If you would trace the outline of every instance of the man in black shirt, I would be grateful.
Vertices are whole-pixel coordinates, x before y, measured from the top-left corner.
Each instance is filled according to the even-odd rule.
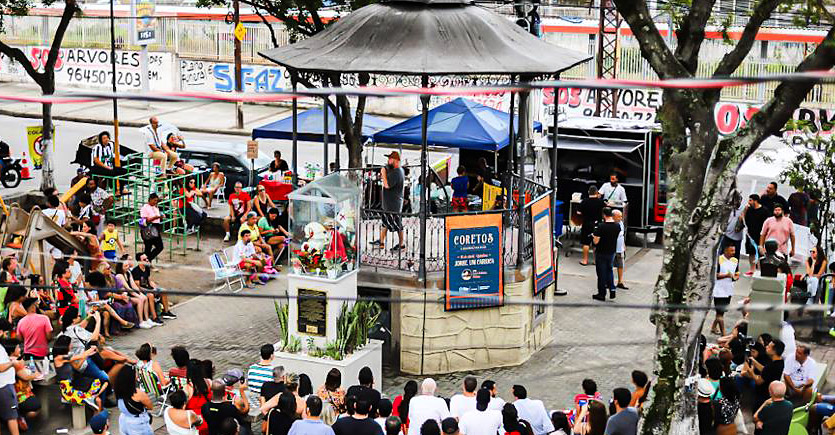
[[[776,182],[770,182],[767,186],[765,191],[760,198],[760,204],[769,211],[769,216],[773,215],[774,204],[780,204],[783,210],[789,210],[789,205],[786,199],[777,193],[778,186]]]
[[[747,232],[746,250],[750,254],[748,255],[750,266],[750,270],[746,272],[746,276],[751,276],[757,269],[757,257],[761,257],[763,253],[758,251],[760,237],[765,220],[773,214],[768,209],[760,204],[760,196],[757,194],[751,194],[748,201],[748,205],[743,212],[743,216]]]
[[[369,402],[363,398],[358,398],[355,403],[354,408],[354,414],[344,417],[338,419],[332,426],[335,435],[383,435],[383,431],[381,426],[369,416],[370,408]],[[349,395],[346,397],[353,397]]]
[[[775,339],[766,346],[766,353],[770,360],[767,364],[763,365],[758,362],[753,358],[749,357],[742,369],[741,375],[754,380],[755,386],[755,396],[754,409],[759,409],[762,403],[769,398],[769,385],[774,381],[778,381],[782,380],[784,368],[784,361],[782,358],[782,354],[785,349],[785,345],[782,341]],[[759,370],[761,374],[756,374],[754,370]]]
[[[261,405],[275,396],[280,394],[286,391],[285,376],[285,370],[283,366],[277,366],[273,368],[273,374],[274,380],[262,383],[259,401]]]
[[[613,211],[610,207],[605,207],[602,212],[604,221],[599,225],[593,234],[593,241],[596,246],[595,253],[595,262],[597,277],[597,283],[598,291],[596,295],[593,295],[593,299],[601,301],[606,301],[606,289],[609,288],[609,298],[614,300],[616,293],[613,272],[614,262],[614,258],[616,251],[617,239],[621,230],[620,225],[614,221]]]
[[[374,380],[372,370],[366,366],[359,371],[358,377],[359,385],[354,385],[348,388],[346,392],[346,396],[355,396],[359,400],[365,400],[369,405],[370,416],[372,419],[377,417],[377,406],[381,398],[381,393],[377,390],[373,388]]]
[[[596,186],[590,186],[588,190],[588,197],[581,202],[578,213],[582,217],[583,221],[581,228],[581,238],[583,257],[581,264],[588,265],[588,260],[589,250],[592,243],[592,234],[602,218],[602,211],[605,206],[605,202],[600,196]]]
[[[228,418],[233,418],[238,422],[240,435],[251,435],[252,433],[250,425],[246,418],[249,411],[249,405],[246,392],[247,387],[245,383],[240,383],[239,388],[240,394],[232,401],[226,400],[226,384],[220,380],[214,380],[211,385],[212,395],[212,400],[204,404],[201,409],[202,416],[208,427],[208,431],[209,435],[219,435],[222,423]]]

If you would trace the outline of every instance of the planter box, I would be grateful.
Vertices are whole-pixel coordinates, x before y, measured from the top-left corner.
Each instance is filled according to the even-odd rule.
[[[365,366],[370,367],[373,373],[375,382],[375,389],[382,390],[382,356],[383,342],[378,340],[370,340],[368,344],[360,350],[353,353],[341,361],[321,358],[314,358],[302,353],[293,354],[279,351],[275,352],[275,357],[273,361],[273,366],[283,366],[287,372],[307,374],[310,378],[314,391],[324,383],[328,372],[333,368],[338,368],[342,376],[342,387],[347,390],[349,386],[357,384],[358,373]],[[275,344],[276,348],[280,348],[281,342]]]
[[[357,297],[357,281],[358,271],[353,271],[344,274],[333,280],[323,276],[319,277],[290,273],[287,278],[288,286],[288,321],[289,335],[301,337],[303,347],[306,347],[307,337],[313,338],[316,345],[324,348],[326,341],[335,341],[337,320],[341,308],[344,303],[348,303],[350,308]],[[298,298],[299,293],[323,297],[327,300],[302,300]],[[309,313],[302,313],[302,328],[300,328],[299,313],[300,304],[305,307],[313,310]]]

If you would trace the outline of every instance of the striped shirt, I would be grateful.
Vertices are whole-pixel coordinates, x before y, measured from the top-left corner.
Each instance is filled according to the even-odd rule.
[[[247,384],[251,392],[256,394],[260,394],[262,386],[266,381],[273,381],[273,367],[270,365],[264,365],[257,363],[250,366],[247,375]]]
[[[102,163],[107,166],[113,166],[114,154],[114,150],[112,144],[103,145],[100,143],[93,147],[91,154],[91,160],[90,167],[95,167],[95,160],[98,159]]]

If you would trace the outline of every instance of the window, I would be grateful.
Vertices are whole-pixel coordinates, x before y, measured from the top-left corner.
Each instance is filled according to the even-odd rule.
[[[190,164],[197,168],[211,168],[211,159],[207,154],[203,153],[197,153],[185,151],[181,151],[180,155],[186,163]]]
[[[242,165],[241,162],[232,156],[220,154],[214,154],[214,162],[219,163],[223,172],[230,173],[236,173],[243,174],[247,172],[247,168]]]

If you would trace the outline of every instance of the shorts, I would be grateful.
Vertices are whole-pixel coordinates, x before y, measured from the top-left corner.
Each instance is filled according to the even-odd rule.
[[[102,251],[104,256],[107,260],[113,261],[117,258],[115,250],[108,250],[106,251]]]
[[[727,308],[731,301],[731,297],[713,297],[714,305],[716,314],[724,314],[727,310]]]
[[[403,230],[402,219],[400,214],[389,212],[382,212],[381,215],[382,223],[383,227],[392,232],[398,232]]]
[[[623,268],[624,266],[623,254],[621,253],[616,253],[614,259],[614,263],[613,263],[615,268]]]
[[[580,233],[580,238],[582,245],[587,246],[591,246],[593,241],[593,233],[596,225],[582,225]]]
[[[6,421],[15,420],[19,417],[18,410],[18,401],[16,396],[16,392],[13,385],[10,384],[0,388],[0,420]]]
[[[453,209],[460,209],[458,208],[468,209],[468,199],[463,197],[453,197],[451,202]]]
[[[31,412],[38,412],[41,408],[41,403],[39,399],[35,396],[30,396],[25,400],[19,403],[18,407],[19,413],[25,415]]]

